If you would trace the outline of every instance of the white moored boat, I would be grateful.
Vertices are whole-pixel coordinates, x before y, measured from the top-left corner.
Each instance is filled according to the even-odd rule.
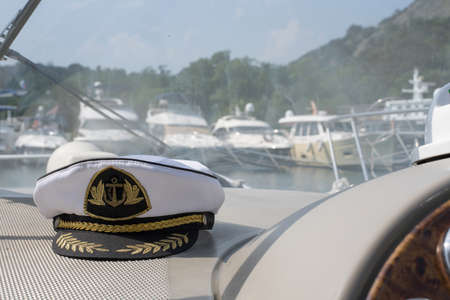
[[[412,99],[396,99],[385,101],[384,109],[387,111],[392,111],[412,109],[429,109],[433,98],[425,98],[424,94],[429,92],[429,87],[433,86],[435,83],[428,82],[424,82],[422,76],[420,76],[417,68],[414,69],[413,78],[408,81],[412,85],[412,89],[403,89],[402,93],[412,94]],[[397,131],[401,134],[405,135],[406,134],[422,136],[425,129],[425,123],[427,115],[427,111],[420,111],[418,112],[404,113],[392,114],[383,116],[383,120],[394,123]]]
[[[199,107],[191,104],[181,95],[177,94],[166,94],[157,96],[158,103],[158,107],[149,109],[146,120],[150,133],[161,139],[169,148],[167,155],[173,157],[198,160],[207,165],[213,164],[224,159],[228,156],[226,148],[222,142],[210,133],[206,120],[202,117]]]
[[[230,145],[233,152],[238,159],[246,163],[270,166],[272,167],[281,163],[285,163],[290,161],[289,155],[291,150],[292,144],[287,138],[274,129],[267,123],[257,119],[249,115],[249,111],[246,106],[246,114],[239,116],[230,115],[219,118],[215,124],[212,132],[217,137],[221,139],[226,143]]]
[[[34,116],[29,119],[30,124],[27,125],[27,122],[22,123],[22,131],[15,141],[14,146],[16,154],[23,154],[25,155],[22,161],[27,163],[34,160],[25,156],[43,155],[44,158],[52,153],[57,148],[68,142],[60,130],[58,124],[49,120],[44,112],[44,108],[41,104],[38,108]],[[44,162],[46,160],[38,162]]]
[[[67,139],[57,130],[55,128],[47,127],[41,128],[31,128],[24,131],[17,139],[15,143],[15,150],[16,154],[21,154],[25,155],[21,160],[25,163],[32,163],[30,162],[43,163],[47,161],[45,155],[49,155],[53,153],[57,148],[67,143]],[[44,155],[43,160],[37,160],[31,157],[35,155]],[[29,158],[26,156],[31,156]]]
[[[144,135],[138,123],[138,116],[132,109],[124,105],[121,99],[109,99],[101,100],[103,105],[107,106],[126,119],[126,121],[121,119],[116,115],[106,109],[101,107],[93,102],[91,103],[99,110],[112,119],[107,119],[91,108],[85,105],[81,104],[79,117],[80,123],[77,135],[74,139],[76,141],[89,142],[97,146],[104,151],[114,153],[118,155],[128,153],[147,153],[151,147],[141,137],[134,135],[117,124],[114,120],[123,124],[137,134],[141,136]]]
[[[337,117],[333,115],[294,115],[286,114],[285,117],[279,120],[280,125],[290,126],[290,138],[293,143],[293,147],[291,153],[293,159],[300,165],[327,167],[332,165],[329,138],[327,131],[328,126],[330,135],[333,145],[334,154],[337,165],[346,167],[353,166],[359,166],[361,162],[359,158],[350,122],[346,120],[341,120],[330,122]],[[369,153],[369,147],[365,144],[361,145],[363,153]]]

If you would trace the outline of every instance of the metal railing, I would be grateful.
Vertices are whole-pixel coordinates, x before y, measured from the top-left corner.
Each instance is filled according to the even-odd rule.
[[[404,109],[406,110],[401,110],[385,111],[387,110],[369,112],[355,113],[340,115],[334,117],[322,122],[327,123],[331,123],[340,121],[345,120],[350,120],[352,127],[352,131],[359,158],[362,171],[364,179],[364,181],[368,181],[369,179],[363,152],[361,146],[359,131],[357,127],[356,120],[369,117],[386,115],[403,114],[422,112],[427,112],[429,109]],[[340,179],[339,178],[338,174],[337,165],[334,153],[331,153],[332,165],[336,180]],[[407,149],[397,131],[394,134],[397,138],[404,149],[405,152],[408,153]],[[328,134],[329,143],[332,145],[331,136],[332,135]],[[331,146],[329,151],[334,152]],[[327,128],[328,131],[328,125]]]

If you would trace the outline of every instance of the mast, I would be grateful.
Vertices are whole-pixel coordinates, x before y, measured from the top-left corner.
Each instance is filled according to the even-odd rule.
[[[419,75],[419,71],[417,67],[414,69],[413,78],[408,82],[412,85],[412,89],[402,89],[402,92],[405,93],[412,94],[412,100],[419,101],[424,100],[423,96],[424,94],[429,92],[429,87],[433,86],[436,84],[432,82],[425,82],[423,81],[423,77]]]

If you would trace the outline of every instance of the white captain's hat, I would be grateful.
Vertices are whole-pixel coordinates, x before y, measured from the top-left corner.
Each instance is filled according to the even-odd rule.
[[[54,170],[38,179],[33,197],[40,212],[47,218],[53,218],[56,233],[52,246],[55,253],[65,256],[94,259],[140,259],[161,257],[178,253],[187,249],[195,243],[200,229],[211,229],[214,223],[214,217],[224,200],[224,192],[214,174],[206,167],[196,161],[175,160],[154,156],[128,156],[126,157],[92,158]]]

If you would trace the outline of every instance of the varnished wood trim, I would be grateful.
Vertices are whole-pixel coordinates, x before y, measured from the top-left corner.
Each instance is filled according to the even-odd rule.
[[[443,262],[441,246],[444,236],[450,227],[450,199],[431,213],[420,222],[400,243],[395,249],[386,262],[377,276],[368,294],[367,299],[399,299],[418,298],[441,299],[449,299],[450,295],[450,279]]]

